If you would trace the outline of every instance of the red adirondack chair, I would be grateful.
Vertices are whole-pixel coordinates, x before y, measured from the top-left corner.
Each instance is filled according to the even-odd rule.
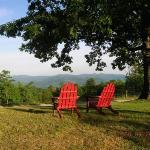
[[[103,89],[100,95],[101,96],[96,97],[98,100],[99,101],[95,101],[91,100],[95,97],[89,97],[87,99],[87,113],[89,110],[89,108],[96,108],[100,113],[104,113],[102,111],[102,108],[107,108],[111,110],[112,112],[117,114],[118,112],[116,110],[112,109],[111,104],[111,100],[112,102],[115,92],[115,85],[112,83],[108,83]]]
[[[76,103],[78,98],[80,97],[78,96],[77,95],[77,86],[75,86],[75,84],[71,82],[66,82],[68,83],[65,83],[62,87],[60,91],[60,93],[59,97],[57,97],[58,102],[56,104],[54,100],[55,98],[52,99],[52,100],[54,104],[54,109],[57,109],[58,115],[59,113],[60,118],[62,117],[61,112],[61,110],[67,109],[72,111],[72,113],[75,109],[78,116],[79,118],[80,116],[80,114],[77,108],[77,107]]]

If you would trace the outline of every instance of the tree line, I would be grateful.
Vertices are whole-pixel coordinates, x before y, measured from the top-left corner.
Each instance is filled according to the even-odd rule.
[[[39,88],[34,86],[33,83],[34,82],[27,83],[29,84],[24,84],[20,82],[16,83],[14,81],[10,75],[10,72],[5,70],[3,70],[0,74],[0,103],[1,105],[22,104],[32,104],[37,103],[46,102],[50,101],[50,99],[52,95],[52,88],[51,86],[46,89]]]
[[[34,86],[33,82],[27,83],[29,84],[24,84],[20,82],[14,82],[14,81],[10,75],[10,71],[4,70],[0,72],[0,105],[24,104],[28,104],[47,103],[51,103],[51,98],[54,96],[59,96],[59,92],[61,87],[61,84],[59,87],[55,87],[52,85],[45,89]],[[143,83],[142,77],[143,73],[138,67],[139,66],[134,66],[126,76],[126,80],[113,80],[108,82],[114,82],[114,83],[116,87],[116,96],[121,96],[119,97],[127,96],[127,90],[129,95],[138,95],[142,89]],[[89,78],[84,85],[77,85],[78,87],[78,94],[82,100],[86,98],[88,96],[95,96],[99,95],[103,88],[107,83],[106,82],[96,83],[95,79],[93,78]]]

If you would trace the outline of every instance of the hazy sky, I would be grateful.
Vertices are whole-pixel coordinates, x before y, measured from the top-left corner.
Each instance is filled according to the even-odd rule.
[[[50,63],[51,61],[44,63],[42,63],[36,58],[34,56],[24,52],[19,52],[19,47],[21,46],[22,40],[19,38],[8,38],[0,36],[0,71],[4,69],[10,71],[12,75],[26,74],[27,75],[51,75],[68,73],[70,72],[63,72],[61,69],[51,68]],[[127,70],[125,70],[121,72],[117,70],[119,69],[113,70],[111,68],[110,62],[113,60],[107,56],[102,57],[107,63],[107,68],[104,69],[104,71],[100,72],[95,71],[95,67],[89,67],[85,60],[84,56],[90,49],[89,47],[85,47],[83,44],[79,44],[81,45],[79,52],[78,49],[71,53],[74,57],[73,64],[71,65],[74,72],[71,74],[100,73],[120,73],[125,74]],[[17,19],[26,15],[27,7],[27,0],[0,0],[0,24],[3,24],[9,21],[11,21]]]

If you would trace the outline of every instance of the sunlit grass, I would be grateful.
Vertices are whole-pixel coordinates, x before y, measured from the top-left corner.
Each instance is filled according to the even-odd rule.
[[[82,117],[78,119],[77,115],[69,112],[63,112],[63,118],[61,119],[59,118],[57,113],[53,117],[52,110],[48,108],[46,109],[37,107],[29,106],[23,106],[4,108],[0,108],[0,149],[5,150],[35,150],[73,150],[125,150],[129,149],[134,150],[150,150],[150,102],[138,101],[134,101],[132,102],[120,103],[114,102],[112,107],[119,111],[119,115],[115,115],[108,111],[109,110],[104,110],[106,115],[101,115],[95,110],[91,110],[87,114],[85,109],[80,110],[81,116]]]

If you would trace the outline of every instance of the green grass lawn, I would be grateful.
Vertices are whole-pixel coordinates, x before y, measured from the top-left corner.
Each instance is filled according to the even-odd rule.
[[[54,117],[51,109],[45,108],[41,108],[30,106],[24,106],[10,107],[0,108],[0,149],[3,150],[68,150],[129,150],[150,150],[150,102],[138,101],[131,102],[121,103],[115,102],[111,105],[119,111],[119,115],[115,115],[108,111],[104,109],[105,115],[101,115],[95,110],[91,110],[87,114],[85,109],[80,109],[81,117],[79,120],[75,113],[73,114],[67,111],[63,112],[63,118],[61,119],[59,118],[57,112]]]

